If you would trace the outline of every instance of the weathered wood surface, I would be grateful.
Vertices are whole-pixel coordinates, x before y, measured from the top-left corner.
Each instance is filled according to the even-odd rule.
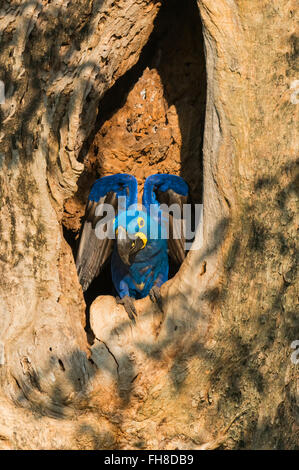
[[[298,442],[298,422],[296,418],[297,383],[295,366],[291,361],[291,342],[299,337],[296,321],[296,203],[298,199],[295,168],[296,148],[295,122],[297,106],[293,98],[295,78],[295,2],[200,0],[198,4],[203,22],[208,83],[204,151],[204,245],[201,250],[190,253],[177,276],[162,288],[164,311],[163,317],[146,298],[138,303],[139,320],[134,328],[112,298],[98,299],[92,308],[91,319],[97,339],[92,347],[88,344],[84,328],[85,320],[83,296],[77,280],[71,249],[63,239],[61,225],[64,200],[73,195],[83,166],[78,160],[82,146],[95,122],[99,100],[118,78],[134,65],[151,32],[160,3],[148,0],[99,1],[83,0],[76,1],[2,1],[0,13],[1,65],[0,78],[6,85],[6,102],[0,106],[1,200],[1,277],[0,336],[1,346],[0,447],[5,448],[160,448],[294,448]]]

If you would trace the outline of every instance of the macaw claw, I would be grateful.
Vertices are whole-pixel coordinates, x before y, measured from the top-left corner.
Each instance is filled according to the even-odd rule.
[[[162,304],[162,297],[160,292],[160,288],[157,286],[153,286],[150,291],[149,294],[150,298],[153,303],[157,303],[158,306],[161,311],[163,311]]]
[[[137,314],[133,298],[132,298],[127,295],[126,296],[122,298],[118,297],[116,297],[116,301],[118,305],[119,304],[123,305],[131,321],[135,324],[136,324],[135,316],[136,318],[137,316]]]

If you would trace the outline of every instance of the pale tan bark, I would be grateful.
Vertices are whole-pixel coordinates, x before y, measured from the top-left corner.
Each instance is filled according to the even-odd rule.
[[[109,297],[97,299],[91,310],[91,322],[96,338],[92,347],[87,343],[83,296],[77,280],[71,249],[63,239],[61,225],[64,201],[75,193],[77,180],[84,166],[78,162],[80,151],[95,121],[99,100],[118,78],[134,65],[151,32],[160,3],[148,0],[52,2],[3,2],[0,12],[2,79],[6,86],[6,103],[1,106],[1,290],[0,335],[1,347],[0,446],[4,448],[160,448],[295,448],[298,443],[296,371],[291,359],[291,342],[298,337],[296,318],[296,203],[298,198],[295,172],[296,138],[294,125],[297,109],[293,99],[295,28],[295,5],[293,1],[259,1],[200,0],[198,4],[203,22],[208,87],[204,147],[204,243],[202,249],[190,253],[176,277],[163,286],[163,316],[147,299],[137,302],[139,317],[136,328],[131,325],[122,309]]]

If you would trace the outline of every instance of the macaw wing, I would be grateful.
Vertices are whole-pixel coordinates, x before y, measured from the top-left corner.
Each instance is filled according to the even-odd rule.
[[[169,189],[165,192],[157,191],[157,199],[160,204],[165,204],[170,208],[174,204],[176,204],[178,209],[168,213],[169,227],[169,235],[168,244],[169,254],[175,263],[180,264],[182,263],[186,256],[185,243],[186,242],[184,232],[185,228],[184,226],[185,222],[183,218],[183,205],[187,203],[187,196],[180,195],[173,190]]]
[[[114,218],[117,214],[118,210],[118,198],[122,196],[126,197],[126,208],[137,199],[137,182],[135,178],[130,175],[122,174],[103,177],[96,181],[91,190],[86,207],[85,213],[76,260],[76,266],[80,283],[84,292],[86,291],[93,279],[97,277],[112,253],[114,244],[114,240],[111,236],[111,226]],[[104,204],[111,208],[111,218],[105,210]]]
[[[146,181],[145,180],[143,203],[148,210],[150,204],[159,204],[163,213],[163,205],[168,211],[169,229],[168,248],[170,257],[178,264],[182,263],[186,255],[185,242],[185,225],[183,206],[188,202],[189,190],[187,183],[180,177],[175,175],[161,174],[149,176]]]
[[[83,228],[81,233],[79,246],[76,259],[76,266],[80,283],[82,286],[83,291],[86,291],[93,279],[97,277],[111,254],[113,249],[114,240],[107,237],[100,239],[97,236],[95,231],[96,225],[104,217],[96,216],[96,210],[105,204],[112,204],[113,207],[117,208],[117,198],[115,193],[111,192],[105,197],[103,197],[97,202],[89,200],[86,206]],[[107,224],[104,225],[107,231]]]

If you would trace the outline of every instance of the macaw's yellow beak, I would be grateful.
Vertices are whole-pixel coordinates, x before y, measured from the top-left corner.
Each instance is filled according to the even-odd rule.
[[[141,250],[142,249],[146,246],[148,240],[147,239],[146,235],[142,232],[137,232],[136,235],[136,241],[138,237],[142,242]]]
[[[146,246],[147,242],[147,238],[145,234],[141,232],[138,232],[135,234],[133,239],[129,237],[127,232],[124,227],[120,226],[116,232],[117,238],[117,247],[119,255],[122,261],[127,265],[131,265],[134,260],[136,254]]]

